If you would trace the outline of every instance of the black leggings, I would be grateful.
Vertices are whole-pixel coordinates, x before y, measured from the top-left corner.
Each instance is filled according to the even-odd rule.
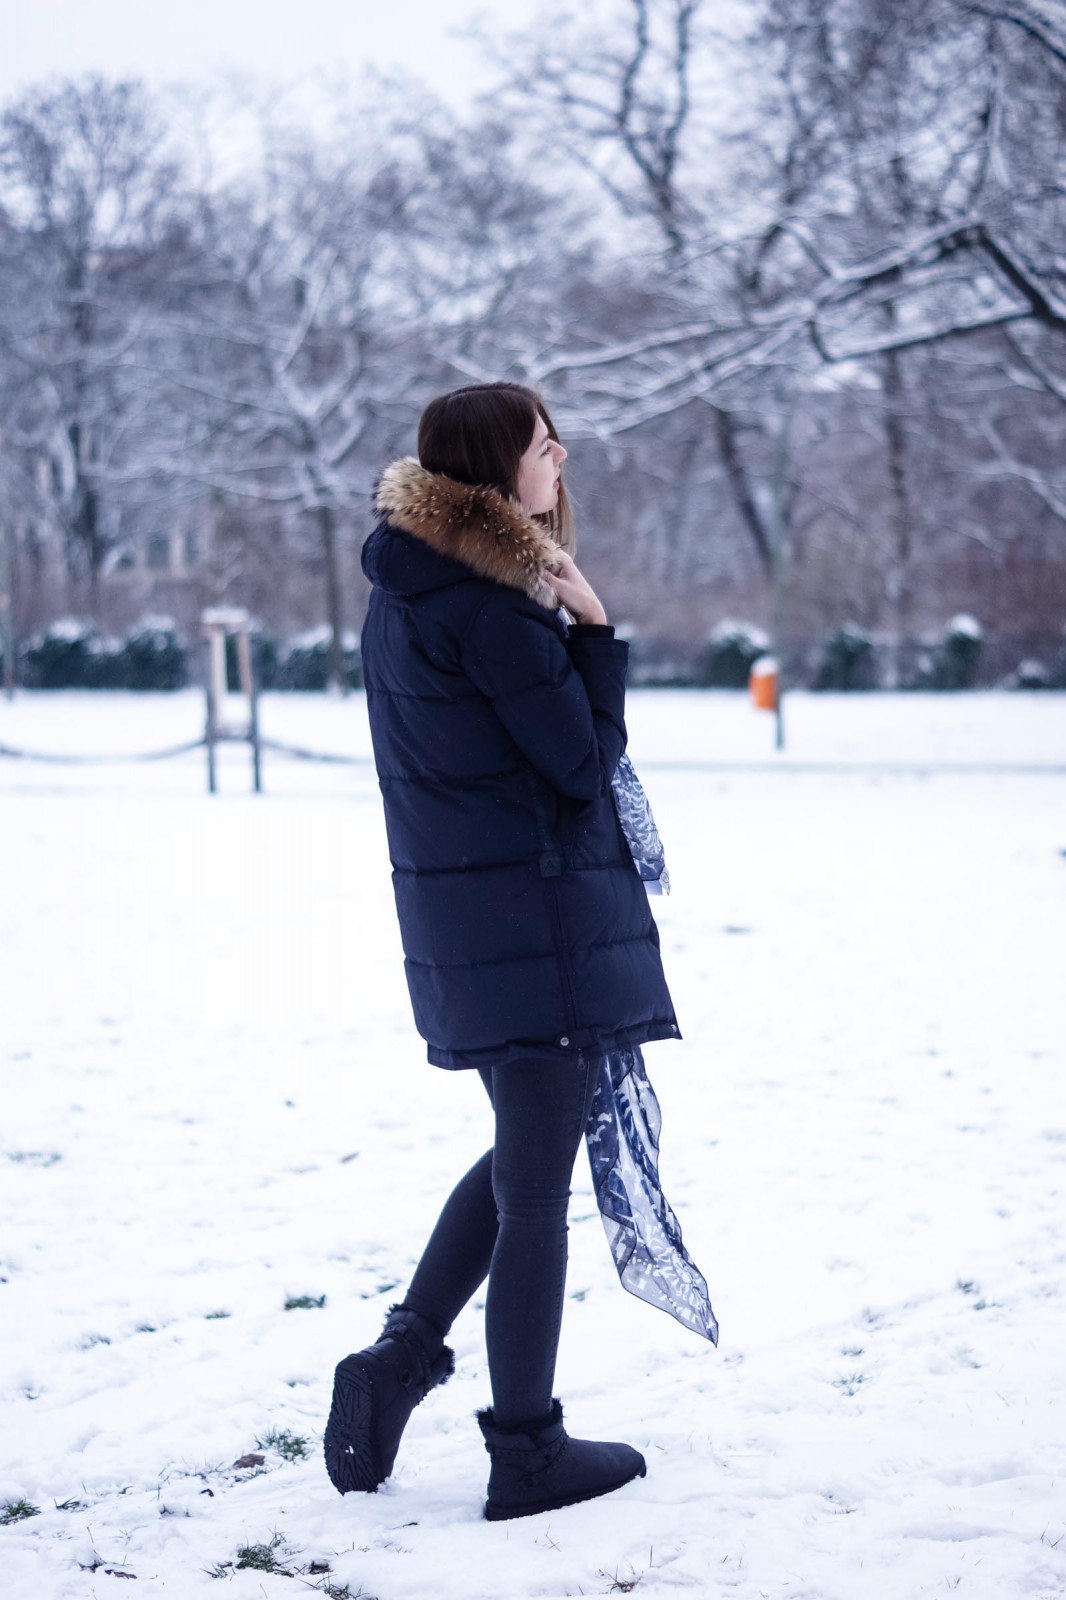
[[[499,1422],[510,1424],[544,1417],[550,1409],[563,1306],[568,1246],[567,1212],[575,1158],[585,1131],[595,1079],[590,1059],[581,1054],[572,1062],[531,1061],[478,1070],[495,1110],[495,1142],[457,1184],[444,1206],[402,1303],[434,1322],[444,1334],[487,1276],[486,1341],[494,1411]]]

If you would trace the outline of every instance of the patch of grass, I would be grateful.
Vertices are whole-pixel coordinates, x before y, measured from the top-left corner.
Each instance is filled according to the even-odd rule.
[[[258,1448],[264,1450],[274,1450],[287,1461],[295,1461],[305,1459],[310,1455],[309,1439],[295,1434],[291,1430],[271,1428],[263,1437],[257,1437],[255,1442]]]
[[[866,1375],[857,1371],[840,1376],[832,1380],[832,1385],[840,1390],[844,1395],[853,1396],[867,1380]]]
[[[99,1333],[89,1333],[84,1336],[80,1343],[81,1350],[87,1350],[97,1345],[109,1346],[112,1342],[110,1337]]]
[[[231,1318],[232,1314],[230,1311],[223,1309],[218,1309],[205,1314],[205,1320],[219,1320]]]
[[[296,1309],[319,1309],[324,1308],[327,1296],[323,1294],[317,1297],[307,1295],[297,1296],[287,1296],[284,1305],[284,1310],[289,1311]]]
[[[61,1153],[54,1151],[8,1151],[8,1157],[12,1162],[42,1167],[49,1167],[59,1162],[62,1158]]]
[[[55,1508],[60,1511],[69,1512],[81,1511],[87,1509],[87,1503],[75,1498],[70,1498],[62,1502],[54,1502]]]
[[[22,1497],[0,1505],[0,1526],[7,1526],[40,1514],[40,1509]]]
[[[293,1572],[279,1564],[278,1551],[284,1546],[284,1537],[275,1531],[269,1542],[240,1547],[237,1552],[236,1569],[251,1569],[291,1576]]]
[[[325,1596],[325,1600],[375,1600],[375,1597],[371,1595],[360,1586],[356,1591],[352,1590],[347,1582],[335,1580],[330,1576],[331,1570],[330,1563],[326,1559],[318,1558],[298,1568],[291,1575],[303,1577],[316,1578],[320,1581],[305,1585],[314,1592]],[[225,1576],[220,1572],[212,1575]]]
[[[601,1568],[600,1576],[610,1579],[610,1587],[608,1593],[622,1592],[629,1593],[633,1591],[640,1582],[642,1574],[638,1572],[627,1579],[618,1578],[617,1569],[613,1577]]]

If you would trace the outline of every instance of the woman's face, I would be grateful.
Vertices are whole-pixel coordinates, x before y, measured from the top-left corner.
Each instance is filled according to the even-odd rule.
[[[568,453],[562,445],[550,437],[544,420],[538,410],[532,442],[520,459],[517,477],[518,500],[528,515],[540,515],[552,511],[557,505],[560,470]]]

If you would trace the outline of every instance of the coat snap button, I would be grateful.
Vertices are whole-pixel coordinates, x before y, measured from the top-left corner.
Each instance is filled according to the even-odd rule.
[[[560,1045],[564,1047],[569,1045],[569,1036],[561,1036],[559,1041]]]

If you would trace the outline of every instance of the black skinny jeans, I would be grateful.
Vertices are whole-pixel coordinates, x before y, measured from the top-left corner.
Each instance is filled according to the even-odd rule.
[[[434,1322],[444,1334],[487,1276],[486,1340],[493,1404],[497,1422],[512,1424],[545,1417],[550,1409],[563,1307],[568,1248],[567,1210],[576,1155],[585,1131],[595,1080],[590,1059],[580,1053],[574,1062],[531,1061],[478,1070],[495,1110],[495,1142],[457,1184],[444,1206],[402,1303]]]

